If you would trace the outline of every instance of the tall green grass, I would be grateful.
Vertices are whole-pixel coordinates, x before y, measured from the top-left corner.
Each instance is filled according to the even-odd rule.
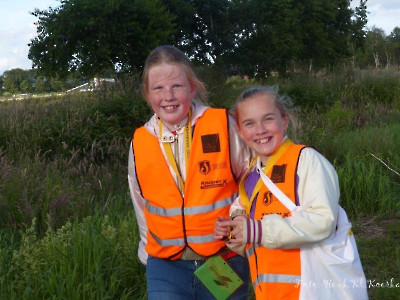
[[[366,127],[350,131],[340,130],[329,136],[329,143],[322,143],[320,150],[334,163],[340,180],[341,198],[341,203],[348,211],[352,216],[373,215],[396,215],[400,210],[400,114],[395,112],[387,117],[385,122],[382,120],[374,126],[371,124]]]
[[[373,157],[367,155],[361,156],[354,156],[350,154],[345,154],[343,165],[336,167],[340,181],[341,197],[341,204],[354,216],[367,215],[371,216],[382,215],[390,216],[395,214],[400,209],[400,202],[398,185],[385,168],[380,165]]]
[[[80,97],[74,96],[41,100],[15,101],[2,104],[0,108],[0,167],[2,171],[0,175],[0,226],[11,228],[19,228],[21,224],[29,224],[34,216],[37,220],[40,229],[46,230],[46,221],[54,227],[62,225],[72,216],[87,216],[99,208],[103,209],[111,204],[115,204],[114,197],[125,198],[127,192],[126,179],[127,161],[130,137],[135,127],[139,126],[150,112],[144,101],[137,95],[111,95],[105,96],[93,94]]]
[[[12,241],[2,240],[6,236],[1,234],[0,295],[0,299],[145,299],[145,292],[143,288],[144,268],[138,260],[136,254],[138,242],[137,229],[132,212],[124,215],[111,217],[107,215],[102,216],[96,215],[87,217],[80,221],[68,221],[56,231],[50,229],[40,238],[37,233],[35,219],[22,236],[18,248]]]

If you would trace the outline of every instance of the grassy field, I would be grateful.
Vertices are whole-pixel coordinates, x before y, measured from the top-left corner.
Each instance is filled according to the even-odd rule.
[[[144,268],[137,259],[138,234],[127,182],[127,160],[130,139],[134,129],[144,123],[151,113],[138,91],[131,87],[138,86],[135,81],[107,93],[93,93],[0,102],[0,299],[146,299]],[[299,108],[296,130],[292,134],[293,140],[314,146],[334,164],[339,176],[341,188],[341,204],[346,210],[352,223],[368,284],[370,299],[400,299],[400,71],[396,69],[359,71],[345,70],[336,73],[305,75],[282,79],[272,78],[262,82],[232,78],[226,81],[216,71],[198,69],[208,86],[211,106],[228,107],[245,87],[257,84],[279,84],[280,89],[292,97]]]

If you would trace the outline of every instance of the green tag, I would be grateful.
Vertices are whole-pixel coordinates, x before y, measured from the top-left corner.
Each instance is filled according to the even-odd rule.
[[[209,258],[201,267],[197,269],[194,273],[199,279],[207,288],[214,296],[217,300],[224,300],[237,290],[243,283],[241,279],[236,273],[222,257],[217,255]]]

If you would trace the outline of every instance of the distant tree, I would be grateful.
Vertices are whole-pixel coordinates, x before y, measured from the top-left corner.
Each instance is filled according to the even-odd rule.
[[[56,92],[62,91],[64,90],[64,86],[63,81],[62,81],[54,77],[49,79],[50,90]]]
[[[386,57],[387,59],[386,52],[386,36],[384,30],[380,28],[373,26],[371,30],[368,31],[366,36],[365,51],[367,58],[369,62],[369,65],[374,66],[378,68],[382,66],[386,66],[387,62]]]
[[[387,38],[388,42],[392,55],[392,60],[393,64],[399,66],[400,64],[400,27],[395,27],[391,33]]]
[[[328,67],[335,64],[344,58],[350,56],[348,42],[351,36],[363,36],[363,28],[367,19],[361,19],[362,13],[365,13],[365,1],[360,1],[360,6],[356,13],[350,7],[350,0],[305,0],[301,1],[285,0],[272,0],[268,1],[258,0],[232,0],[236,9],[232,11],[240,27],[236,34],[235,50],[227,55],[230,63],[237,66],[241,73],[267,75],[272,71],[286,72],[291,65],[303,65],[310,69]]]
[[[175,16],[176,30],[174,34],[174,42],[177,46],[188,54],[188,56],[197,61],[207,64],[216,63],[222,55],[234,47],[234,23],[230,18],[231,13],[234,1],[228,0],[165,0],[163,1],[171,13]]]
[[[35,85],[35,93],[39,94],[42,93],[49,92],[50,90],[50,86],[47,80],[43,76],[39,76],[36,78]]]
[[[26,79],[25,79],[21,82],[20,87],[20,92],[24,93],[28,93],[32,91],[30,82]]]
[[[264,76],[276,71],[283,74],[291,67],[298,66],[309,69],[328,67],[351,55],[349,44],[353,47],[352,54],[361,43],[365,35],[364,28],[366,21],[366,0],[360,0],[360,5],[353,11],[350,7],[350,0],[204,0],[101,0],[97,1],[85,0],[60,0],[61,6],[42,11],[37,10],[32,14],[37,17],[38,36],[31,41],[29,56],[43,74],[65,78],[69,72],[77,70],[85,76],[104,74],[105,70],[125,70],[140,69],[150,50],[158,45],[169,43],[177,46],[188,54],[190,58],[202,64],[212,64],[224,68],[230,73]]]
[[[348,38],[349,50],[351,54],[351,58],[353,67],[355,67],[356,63],[356,57],[364,51],[364,45],[366,34],[365,26],[366,26],[368,20],[367,15],[367,0],[359,0],[359,4],[354,10],[354,15],[352,19],[352,29],[351,33]]]
[[[5,92],[14,93],[18,93],[19,91],[19,86],[18,86],[16,81],[15,81],[11,78],[6,78],[4,82],[4,90]]]
[[[234,26],[235,34],[234,43],[232,49],[223,56],[224,64],[230,67],[231,70],[240,74],[254,76],[264,76],[269,74],[273,71],[278,71],[285,72],[290,62],[297,59],[302,47],[300,29],[298,22],[299,11],[298,10],[298,2],[290,0],[280,0],[264,1],[260,0],[242,1],[238,0],[233,2],[233,8],[231,12],[231,24],[238,24]]]
[[[14,69],[8,70],[3,73],[4,81],[4,90],[7,92],[13,93],[17,93],[21,92],[21,83],[26,80],[26,82],[29,78],[29,73],[26,71],[19,68]]]
[[[173,17],[160,0],[116,0],[112,1],[106,0],[60,0],[61,4],[59,7],[41,11],[37,9],[31,14],[39,19],[36,23],[38,36],[31,40],[28,57],[32,60],[33,66],[38,67],[43,74],[50,76],[58,76],[64,79],[69,72],[76,70],[87,76],[93,76],[107,69],[130,70],[141,67],[150,50],[160,44],[171,42],[171,37],[174,32]]]
[[[4,91],[4,75],[0,75],[0,93],[1,95]]]

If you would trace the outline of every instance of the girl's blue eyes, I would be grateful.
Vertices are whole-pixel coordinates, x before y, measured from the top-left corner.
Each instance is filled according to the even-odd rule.
[[[266,117],[268,118],[264,118],[263,121],[271,121],[275,119],[272,117]],[[250,125],[255,124],[255,122],[245,122],[244,125]]]
[[[176,89],[184,87],[181,85],[175,85],[171,88]],[[165,89],[162,87],[154,87],[154,90],[159,91]]]

